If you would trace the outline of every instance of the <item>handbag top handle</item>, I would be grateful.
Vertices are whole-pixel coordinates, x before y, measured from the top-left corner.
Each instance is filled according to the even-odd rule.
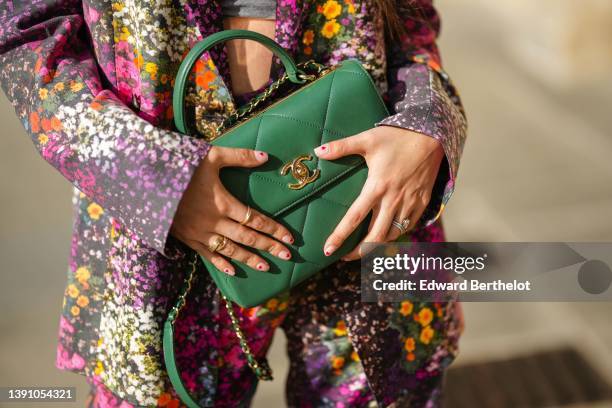
[[[186,122],[186,116],[184,100],[186,95],[187,85],[187,80],[193,67],[202,54],[209,50],[216,45],[223,42],[236,39],[246,39],[255,41],[263,45],[274,53],[281,61],[284,67],[286,73],[290,81],[296,84],[301,84],[305,82],[299,75],[302,74],[291,57],[280,45],[270,38],[256,32],[245,30],[226,30],[215,33],[209,36],[195,45],[193,49],[189,52],[181,64],[176,77],[173,93],[173,103],[174,119],[175,125],[178,131],[184,134],[190,134],[189,128]]]

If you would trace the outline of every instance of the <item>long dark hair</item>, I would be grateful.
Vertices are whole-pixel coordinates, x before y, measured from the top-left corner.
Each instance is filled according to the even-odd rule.
[[[396,0],[375,0],[378,10],[380,18],[379,21],[384,24],[387,34],[394,38],[399,37],[402,33],[404,31],[404,27],[400,18],[399,15],[398,5]]]
[[[386,34],[392,39],[397,39],[407,32],[403,21],[405,18],[418,19],[423,19],[423,14],[421,9],[414,4],[414,0],[374,0],[377,6],[380,18],[379,20],[384,26]]]

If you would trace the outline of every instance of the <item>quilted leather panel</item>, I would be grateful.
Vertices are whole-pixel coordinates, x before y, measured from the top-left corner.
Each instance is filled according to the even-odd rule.
[[[292,248],[292,261],[282,261],[266,253],[258,252],[272,265],[269,272],[254,271],[244,265],[236,264],[236,276],[232,277],[221,272],[205,261],[210,272],[220,289],[232,300],[244,307],[254,306],[306,279],[344,255],[356,245],[368,226],[364,222],[344,245],[330,257],[325,257],[322,250],[324,242],[359,193],[367,176],[367,169],[361,157],[353,156],[334,161],[319,161],[313,153],[314,148],[326,142],[349,136],[373,127],[375,123],[386,117],[388,113],[369,76],[358,62],[350,60],[344,62],[333,71],[229,131],[213,142],[214,145],[251,148],[266,151],[269,155],[269,162],[255,169],[228,168],[222,171],[221,177],[228,190],[242,201],[273,217],[291,230],[296,240]],[[299,190],[288,189],[287,184],[296,181],[289,175],[280,175],[280,168],[286,163],[303,154],[312,154],[312,160],[304,162],[312,172],[316,169],[321,170],[318,179]]]

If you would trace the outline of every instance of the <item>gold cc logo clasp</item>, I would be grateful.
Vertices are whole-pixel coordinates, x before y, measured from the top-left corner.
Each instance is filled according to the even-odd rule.
[[[281,169],[280,174],[284,176],[291,172],[291,176],[298,182],[294,183],[289,183],[288,187],[293,190],[298,190],[315,181],[320,176],[320,169],[316,169],[311,175],[309,168],[302,162],[313,160],[312,155],[308,154],[309,155],[302,155],[285,164]]]

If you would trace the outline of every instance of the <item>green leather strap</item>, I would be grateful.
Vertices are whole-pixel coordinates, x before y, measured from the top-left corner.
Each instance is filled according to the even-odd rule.
[[[300,84],[305,81],[299,77],[300,72],[292,58],[280,45],[270,38],[256,32],[245,30],[224,30],[211,35],[195,45],[182,62],[176,77],[173,93],[173,108],[175,125],[180,133],[189,134],[190,130],[186,123],[185,103],[184,102],[186,94],[188,77],[195,64],[202,54],[218,44],[229,40],[238,39],[247,39],[255,41],[263,45],[274,53],[280,59],[291,82]]]
[[[166,368],[170,381],[181,400],[189,408],[201,408],[199,404],[194,400],[184,385],[182,380],[176,363],[174,351],[174,333],[172,320],[169,317],[164,324],[163,337],[163,351]]]
[[[186,388],[180,376],[180,372],[175,357],[174,334],[174,326],[175,322],[186,303],[186,298],[190,291],[197,271],[197,266],[199,262],[199,256],[195,254],[191,263],[191,270],[186,276],[182,289],[173,308],[169,312],[164,325],[162,342],[163,346],[163,355],[167,373],[172,385],[182,402],[189,408],[201,408],[202,406],[194,400],[190,393]],[[212,406],[213,402],[208,405],[204,407]]]

